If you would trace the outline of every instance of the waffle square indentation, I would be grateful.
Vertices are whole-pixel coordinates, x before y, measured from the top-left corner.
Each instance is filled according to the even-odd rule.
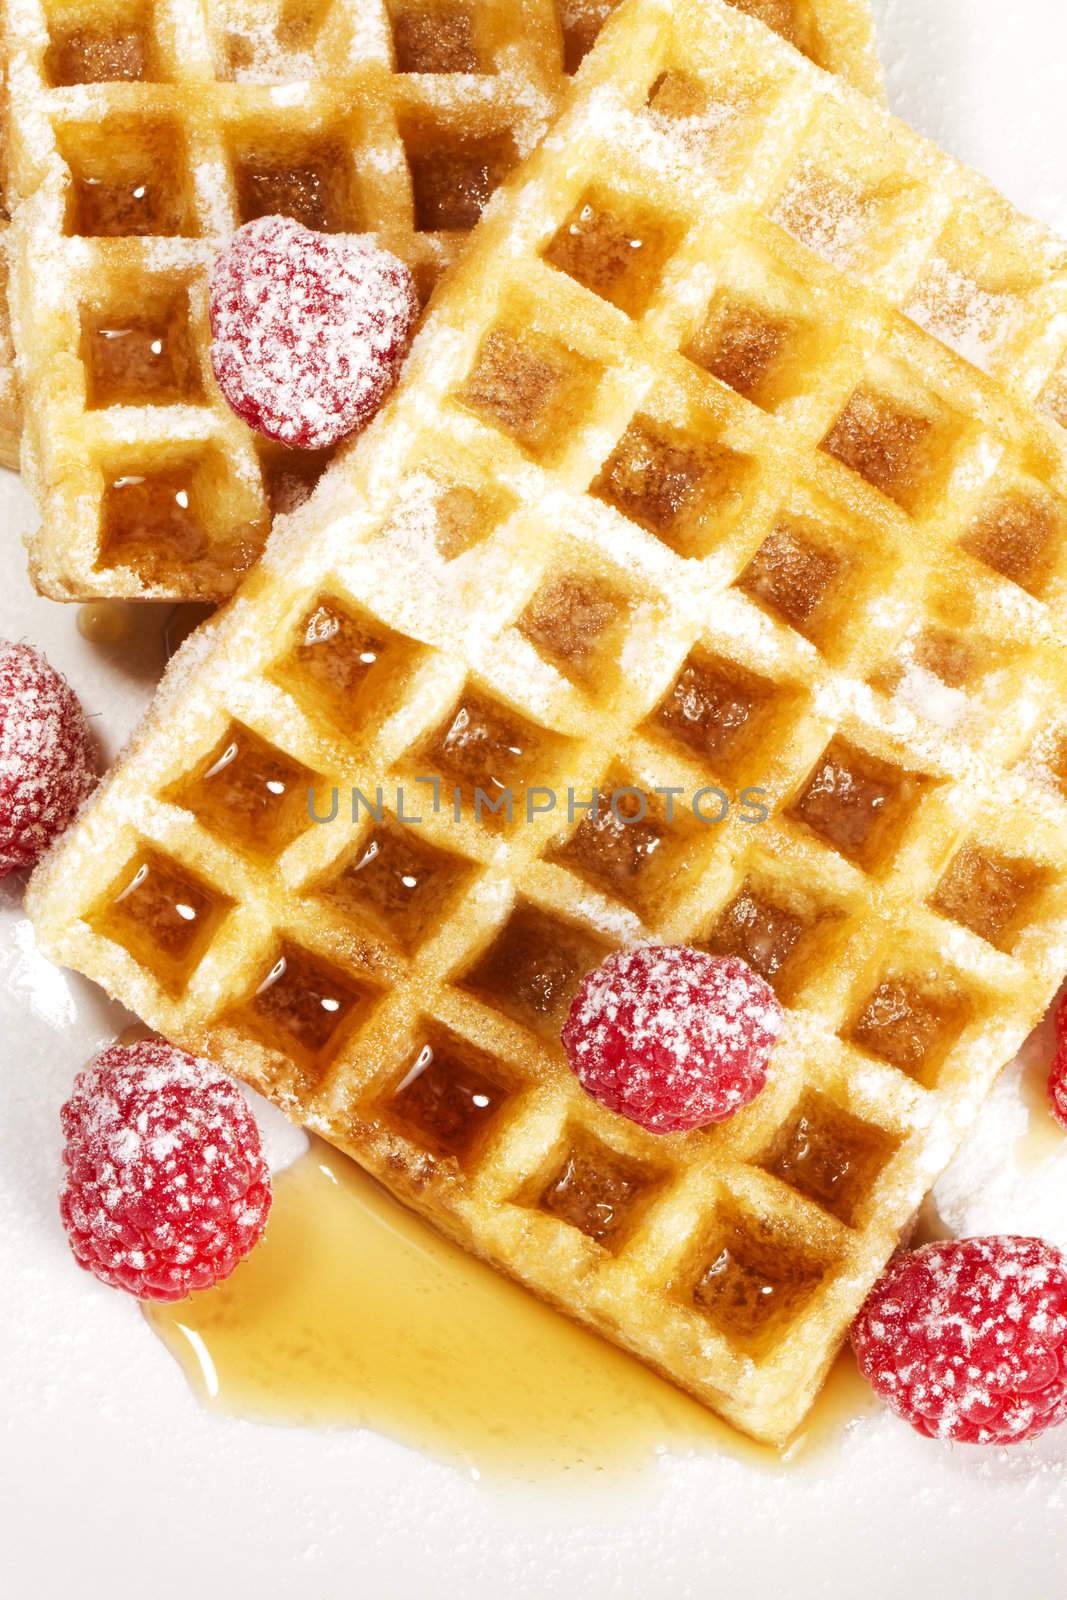
[[[95,931],[121,945],[142,966],[149,970],[170,994],[182,992],[233,902],[188,868],[153,847],[145,846],[135,855],[86,919]]]
[[[516,1020],[558,1048],[561,1028],[582,978],[602,962],[609,947],[584,930],[527,902],[519,902],[499,931],[457,981],[461,987],[495,1009]]]
[[[399,1083],[382,1104],[387,1116],[418,1144],[440,1159],[454,1159],[462,1167],[475,1160],[513,1091],[513,1075],[493,1057],[435,1022],[426,1022],[419,1028],[417,1048],[409,1059]]]

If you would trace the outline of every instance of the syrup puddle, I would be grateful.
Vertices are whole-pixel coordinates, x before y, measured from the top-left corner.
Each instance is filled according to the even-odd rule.
[[[122,664],[125,671],[135,676],[156,677],[180,645],[215,608],[204,604],[188,602],[177,605],[121,601],[104,601],[80,605],[76,614],[76,625],[81,637],[100,654]]]
[[[429,1229],[329,1146],[314,1140],[309,1152],[275,1179],[275,1202],[265,1240],[226,1283],[174,1306],[145,1307],[146,1319],[177,1360],[206,1408],[262,1422],[371,1429],[478,1476],[531,1480],[570,1474],[628,1474],[662,1453],[723,1453],[772,1470],[838,1435],[874,1401],[847,1356],[839,1363],[809,1424],[784,1454],[748,1441],[635,1361],[572,1323]]]

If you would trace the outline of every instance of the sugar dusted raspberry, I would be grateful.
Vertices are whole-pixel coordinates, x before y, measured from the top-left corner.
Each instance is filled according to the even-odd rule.
[[[109,1048],[75,1082],[73,1093],[61,1111],[67,1171],[60,1198],[61,1216],[78,1263],[106,1283],[146,1300],[174,1301],[227,1277],[261,1237],[271,1204],[270,1178],[252,1113],[234,1082],[212,1065],[159,1040]]]
[[[643,945],[613,954],[582,981],[561,1035],[571,1065],[583,1087],[600,1103],[657,1134],[684,1131],[729,1118],[752,1101],[765,1085],[767,1059],[782,1027],[782,1011],[770,986],[740,959],[714,957],[687,947]]]
[[[1067,996],[1064,997],[1056,1016],[1056,1049],[1049,1077],[1048,1087],[1053,1113],[1058,1122],[1067,1130]]]
[[[32,646],[0,640],[0,879],[17,868],[32,866],[69,822],[96,783],[94,742],[84,713],[68,682]]]
[[[1067,1256],[1040,1239],[1004,1236],[932,1243],[900,1258],[874,1287],[852,1328],[852,1341],[860,1369],[890,1408],[924,1435],[962,1442],[1008,1444],[1030,1438],[1067,1419]]]
[[[363,237],[322,235],[282,216],[267,216],[241,227],[215,262],[210,286],[211,360],[220,389],[234,411],[258,432],[290,446],[312,449],[327,447],[370,422],[397,377],[419,309],[411,272],[402,262]]]

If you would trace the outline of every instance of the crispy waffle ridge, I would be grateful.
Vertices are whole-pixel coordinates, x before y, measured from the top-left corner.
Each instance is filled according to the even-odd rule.
[[[1003,1066],[1045,1010],[1067,965],[1067,727],[1063,670],[1067,438],[908,317],[938,248],[997,267],[986,220],[1035,276],[1053,271],[1051,248],[975,178],[716,0],[628,0],[587,62],[571,107],[483,225],[429,314],[396,397],[274,539],[234,602],[184,646],[132,748],[28,893],[42,950],[95,979],[168,1037],[215,1056],[339,1146],[445,1232],[641,1357],[755,1437],[782,1442],[803,1417],[854,1314]],[[585,1098],[562,1059],[558,1032],[580,976],[610,948],[644,936],[740,954],[775,984],[787,1016],[765,1093],[722,1128],[656,1139]],[[764,789],[768,820],[735,803],[717,827],[696,820],[690,798],[708,786]],[[474,789],[518,795],[515,816],[474,814]],[[525,819],[528,786],[554,787],[558,809]],[[618,791],[597,822],[565,802]],[[382,813],[349,819],[353,787]],[[852,181],[854,204],[815,209]]]
[[[544,132],[566,82],[612,6],[605,0],[439,0],[205,0],[7,0],[7,49],[10,54],[12,169],[20,209],[13,312],[28,401],[26,470],[43,519],[30,547],[33,576],[43,592],[62,599],[109,596],[217,599],[228,593],[262,548],[273,510],[290,508],[322,469],[325,457],[265,447],[228,411],[209,373],[205,275],[218,247],[235,225],[263,212],[282,211],[325,231],[371,231],[413,268],[424,295],[457,253],[491,189]],[[866,0],[749,0],[798,43],[872,92],[880,86]]]

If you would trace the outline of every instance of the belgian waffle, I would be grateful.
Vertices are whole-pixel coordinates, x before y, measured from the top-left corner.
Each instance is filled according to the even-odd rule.
[[[545,130],[566,83],[611,7],[610,1],[492,0],[170,0],[153,8],[143,0],[7,0],[7,44],[11,65],[10,120],[14,190],[20,200],[13,313],[28,402],[27,475],[42,515],[30,549],[33,575],[41,591],[61,599],[109,596],[219,599],[260,552],[274,510],[289,508],[321,471],[325,457],[265,448],[229,413],[210,376],[204,273],[232,227],[264,212],[286,212],[319,229],[371,231],[413,268],[423,296],[455,256],[492,189]],[[879,83],[866,0],[760,0],[755,5],[803,47],[873,91]]]
[[[19,464],[19,450],[20,416],[15,378],[13,353],[4,286],[6,267],[0,254],[0,465],[17,471]],[[0,242],[0,253],[4,246]]]
[[[940,252],[1054,298],[1061,259],[984,184],[717,0],[627,0],[589,59],[569,109],[484,224],[430,310],[396,396],[274,539],[236,599],[183,648],[133,746],[28,892],[41,949],[96,980],[168,1037],[215,1056],[350,1154],[436,1225],[547,1299],[622,1344],[756,1437],[781,1442],[804,1416],[848,1325],[1000,1069],[1047,1007],[1067,965],[1067,736],[1063,668],[1067,442],[1061,430],[908,317]],[[728,1125],[657,1140],[583,1095],[562,1059],[558,1031],[580,976],[613,947],[646,936],[741,955],[774,984],[787,1014],[767,1089]],[[579,809],[596,788],[617,800],[598,815]],[[767,820],[741,802],[760,788]]]

